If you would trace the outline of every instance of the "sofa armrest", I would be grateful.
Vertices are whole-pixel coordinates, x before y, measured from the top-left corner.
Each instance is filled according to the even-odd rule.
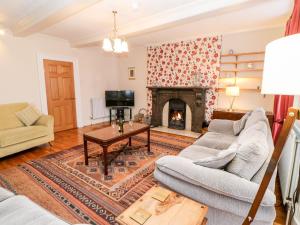
[[[42,115],[35,123],[35,125],[45,126],[52,130],[53,130],[54,124],[54,120],[53,116],[47,115]]]
[[[213,119],[210,123],[208,127],[208,131],[211,132],[221,133],[225,134],[234,135],[233,125],[234,121],[230,120],[217,119]]]
[[[192,160],[178,156],[165,156],[156,161],[156,166],[159,170],[172,176],[194,185],[199,186],[208,190],[224,196],[230,197],[248,203],[252,203],[259,188],[259,184],[250,181],[227,172],[223,170],[209,168],[197,165],[194,164]],[[268,189],[264,196],[261,206],[275,206],[276,198],[273,192]]]
[[[14,193],[11,192],[1,187],[0,188],[0,202],[5,200],[9,198],[14,196]]]

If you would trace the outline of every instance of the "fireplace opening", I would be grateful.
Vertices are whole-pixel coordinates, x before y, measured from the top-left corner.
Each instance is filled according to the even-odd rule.
[[[171,128],[180,130],[184,130],[185,129],[186,119],[186,103],[179,99],[171,99],[169,102],[169,112],[168,123],[168,127]]]

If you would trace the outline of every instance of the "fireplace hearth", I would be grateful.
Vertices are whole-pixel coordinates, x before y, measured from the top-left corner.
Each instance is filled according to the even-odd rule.
[[[186,115],[186,103],[179,99],[171,99],[169,102],[169,110],[168,123],[168,127],[171,128],[175,129],[184,130],[185,129]]]

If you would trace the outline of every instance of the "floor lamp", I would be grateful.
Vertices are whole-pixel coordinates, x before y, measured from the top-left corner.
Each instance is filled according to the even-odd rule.
[[[274,41],[268,44],[266,48],[262,87],[262,94],[291,95],[300,95],[300,34],[296,34],[294,35],[288,36]],[[295,108],[290,108],[285,120],[274,150],[273,154],[259,188],[248,214],[243,223],[243,225],[249,225],[254,219],[259,207],[279,160],[285,143],[290,131],[292,128],[295,120],[300,118],[299,109]],[[300,188],[298,184],[297,191]]]

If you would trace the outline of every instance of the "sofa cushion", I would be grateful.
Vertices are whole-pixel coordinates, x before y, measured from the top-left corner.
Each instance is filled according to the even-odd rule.
[[[194,145],[204,146],[209,148],[221,150],[227,149],[237,138],[236,136],[232,135],[225,134],[213,132],[208,132],[205,134],[197,140],[195,141]]]
[[[0,202],[0,224],[11,225],[16,225],[20,224],[25,225],[68,225],[67,223],[61,220],[46,210],[34,203],[25,196],[14,196],[4,201]]]
[[[267,124],[268,124],[268,120],[266,116],[266,113],[264,109],[260,107],[261,108],[258,108],[252,111],[246,122],[245,127],[245,129],[247,129],[253,125],[255,125],[257,122],[262,121],[266,123]]]
[[[17,117],[27,126],[31,126],[32,125],[40,118],[41,114],[36,108],[32,106],[28,106],[20,111],[16,112]]]
[[[193,161],[194,161],[194,164],[211,168],[220,169],[224,168],[235,156],[239,146],[237,143],[233,143],[228,149],[222,151],[218,151],[216,155],[211,156],[199,159],[195,157]]]
[[[237,153],[233,160],[229,163],[226,169],[229,172],[237,175],[246,179],[251,180],[253,176],[257,173],[267,159],[269,153],[269,149],[267,141],[266,126],[265,122],[259,122],[250,128],[244,133],[245,137],[242,138],[237,141],[240,145],[238,149]],[[248,134],[247,139],[245,134]]]
[[[234,135],[239,135],[240,133],[244,128],[247,120],[250,115],[250,112],[247,112],[241,119],[233,122],[233,127]]]
[[[205,158],[217,155],[219,151],[219,150],[208,148],[203,146],[195,145],[190,145],[179,153],[179,156],[193,160]]]
[[[5,147],[23,142],[41,137],[49,135],[48,134],[48,130],[46,127],[42,126],[31,126],[27,127],[21,127],[13,129],[3,130],[0,131],[0,147]]]
[[[14,194],[14,193],[11,192],[1,187],[0,188],[0,202],[5,200],[15,195]]]
[[[15,113],[27,107],[29,105],[26,103],[15,103],[13,104],[6,104],[0,105],[0,130],[10,129],[12,128],[23,127],[24,125],[17,117]]]

